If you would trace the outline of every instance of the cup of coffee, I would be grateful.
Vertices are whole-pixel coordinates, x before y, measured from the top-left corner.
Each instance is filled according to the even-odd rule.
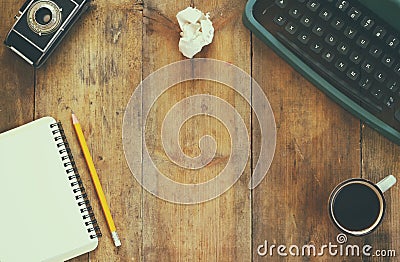
[[[338,185],[332,192],[329,199],[329,214],[333,223],[343,232],[355,236],[360,236],[368,234],[375,230],[381,222],[384,216],[386,205],[383,193],[393,186],[396,182],[396,178],[390,175],[385,178],[376,184],[375,184],[368,180],[360,178],[355,178],[347,180]]]

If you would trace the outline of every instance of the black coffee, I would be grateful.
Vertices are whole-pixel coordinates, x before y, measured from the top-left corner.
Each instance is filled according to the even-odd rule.
[[[381,214],[381,206],[382,204],[378,195],[374,190],[365,184],[356,183],[352,183],[343,187],[337,194],[334,200],[333,207],[333,214],[338,223],[344,228],[350,231],[361,231],[370,228],[379,218]]]

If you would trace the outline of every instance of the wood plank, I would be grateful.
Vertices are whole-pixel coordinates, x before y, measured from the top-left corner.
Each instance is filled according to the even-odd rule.
[[[277,146],[273,163],[264,181],[253,193],[253,255],[254,261],[261,261],[271,258],[269,254],[264,257],[257,254],[257,248],[266,241],[271,245],[298,245],[313,244],[318,247],[329,242],[336,243],[336,236],[338,232],[331,222],[327,210],[327,202],[331,191],[340,181],[353,177],[360,177],[360,168],[359,121],[330,100],[296,72],[270,49],[259,40],[253,37],[253,76],[263,88],[272,106],[277,126]],[[318,261],[318,257],[300,257],[288,256],[284,261]],[[260,144],[259,131],[254,128],[253,145]],[[328,256],[325,252],[324,261],[337,261],[337,258]],[[358,239],[350,237],[348,243],[359,243]],[[253,159],[257,159],[258,150],[255,146]],[[275,248],[274,257],[279,257]]]
[[[46,115],[62,120],[79,168],[104,235],[97,250],[71,261],[193,261],[248,261],[279,260],[276,250],[273,257],[257,255],[257,248],[267,240],[269,244],[301,245],[312,244],[318,247],[331,242],[335,245],[338,232],[330,221],[327,212],[327,200],[330,192],[339,182],[351,177],[363,177],[375,182],[390,174],[397,176],[400,169],[398,147],[367,127],[360,128],[359,121],[334,103],[303,78],[256,38],[250,39],[250,32],[242,26],[241,15],[245,2],[237,0],[188,1],[146,1],[143,15],[141,1],[119,0],[115,1],[95,0],[91,9],[69,34],[44,67],[36,71],[2,45],[0,51],[2,89],[0,87],[0,133]],[[123,117],[128,99],[140,81],[142,72],[146,76],[165,65],[185,59],[178,51],[179,28],[175,18],[176,13],[190,5],[209,13],[217,31],[214,42],[195,57],[214,58],[232,63],[253,74],[269,98],[275,114],[278,131],[277,148],[273,165],[261,185],[251,192],[247,189],[249,177],[259,155],[260,133],[257,120],[243,98],[226,86],[206,81],[192,81],[174,86],[158,99],[148,119],[146,136],[153,159],[169,178],[184,183],[199,183],[211,179],[223,169],[231,150],[228,131],[220,122],[210,117],[195,117],[181,127],[180,142],[186,154],[193,157],[199,155],[198,141],[202,136],[211,134],[218,142],[217,156],[212,163],[198,172],[182,169],[171,163],[163,150],[160,129],[165,115],[177,101],[192,95],[205,93],[217,96],[233,105],[239,112],[251,132],[254,151],[242,177],[230,190],[218,198],[205,203],[193,205],[178,205],[163,201],[143,190],[131,174],[125,162],[121,139]],[[114,247],[70,121],[71,110],[79,116],[123,244],[119,249]],[[363,238],[349,237],[347,244],[371,245],[376,249],[397,250],[400,244],[399,199],[399,185],[386,192],[387,210],[385,218],[377,231]],[[0,34],[5,36],[14,22],[12,18],[25,0],[0,2],[1,17]],[[390,258],[355,258],[339,258],[346,261],[395,261]],[[287,261],[320,261],[320,257],[287,257]],[[338,257],[328,256],[326,252],[323,261],[338,261]],[[233,116],[228,112],[224,115],[229,118]]]
[[[400,147],[397,145],[391,142],[367,126],[363,126],[362,133],[362,161],[362,177],[376,183],[388,175],[394,175],[399,181],[400,167],[400,163],[399,159],[400,153]],[[400,191],[398,181],[397,184],[385,193],[386,205],[386,213],[384,219],[378,229],[373,233],[369,235],[363,240],[365,244],[373,245],[374,250],[384,250],[388,251],[392,250],[396,250],[396,258],[399,254],[400,240],[400,224],[399,220],[400,214],[400,198],[399,200]],[[395,258],[388,257],[377,257],[365,259],[365,261],[395,261]]]
[[[218,198],[204,203],[193,205],[177,205],[159,199],[147,192],[144,193],[143,248],[144,261],[156,261],[161,258],[166,261],[249,261],[251,257],[251,230],[250,193],[247,187],[250,169],[248,164],[241,179],[227,192]],[[178,52],[179,30],[175,15],[191,4],[204,12],[209,12],[216,28],[214,42],[195,57],[215,58],[230,62],[250,72],[250,39],[241,21],[241,14],[245,3],[241,1],[161,1],[145,1],[144,15],[145,19],[143,63],[145,76],[170,63],[186,59]],[[201,153],[197,146],[200,137],[206,134],[212,135],[218,142],[216,158],[202,170],[192,172],[176,166],[165,156],[160,137],[160,129],[165,115],[172,106],[183,98],[197,94],[211,94],[219,97],[232,104],[240,113],[249,131],[250,129],[250,108],[241,97],[228,87],[207,81],[187,81],[189,82],[174,86],[158,99],[148,119],[146,139],[153,142],[148,145],[154,161],[167,176],[182,183],[200,183],[212,178],[223,169],[230,151],[229,135],[221,123],[210,117],[199,116],[190,120],[181,128],[180,141],[184,152],[193,157]],[[244,41],[236,41],[237,37]]]
[[[34,98],[34,69],[10,50],[4,45],[0,45],[0,55],[1,71],[0,78],[1,82],[0,95],[0,132],[2,132],[26,123],[33,120]],[[6,37],[12,26],[15,22],[14,17],[18,12],[24,1],[16,1],[6,0],[0,2],[0,17],[2,22],[0,25],[0,35]]]
[[[62,121],[80,172],[87,190],[103,235],[96,250],[88,255],[84,255],[72,261],[141,261],[141,187],[134,179],[129,170],[124,157],[122,142],[122,124],[125,108],[131,95],[141,79],[141,61],[142,7],[140,3],[134,4],[130,1],[112,1],[98,0],[93,2],[90,9],[72,30],[46,64],[37,72],[36,93],[36,117],[51,115]],[[122,245],[119,249],[114,246],[78,143],[70,119],[73,110],[79,118],[86,138],[121,239]]]

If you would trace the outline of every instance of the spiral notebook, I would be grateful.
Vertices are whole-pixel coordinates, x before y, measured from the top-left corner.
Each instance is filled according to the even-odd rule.
[[[93,250],[98,246],[98,238],[101,234],[95,219],[81,180],[78,173],[61,124],[50,117],[46,117],[7,132],[0,134],[0,251],[0,262],[20,262],[24,261],[37,262],[64,261]]]

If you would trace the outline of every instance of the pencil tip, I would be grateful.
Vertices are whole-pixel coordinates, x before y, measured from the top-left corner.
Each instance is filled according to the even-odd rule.
[[[79,122],[78,119],[74,113],[72,113],[72,118],[73,124],[77,124]]]

